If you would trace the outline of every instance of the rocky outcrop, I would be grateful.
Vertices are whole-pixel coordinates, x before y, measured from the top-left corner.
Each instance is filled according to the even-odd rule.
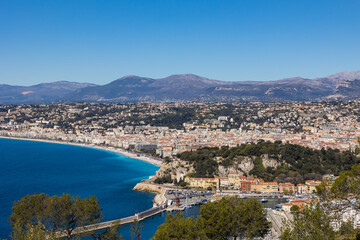
[[[141,182],[139,183],[137,183],[133,190],[142,191],[152,192],[160,194],[164,191],[164,188],[158,185],[153,184],[149,183]]]
[[[141,182],[137,184],[136,185],[133,189],[133,190],[142,191],[152,192],[157,193],[153,201],[154,202],[154,206],[158,206],[166,203],[167,200],[165,196],[166,188],[165,188],[161,186],[150,183],[145,182]]]
[[[233,160],[233,164],[231,166],[225,167],[221,164],[222,159],[217,159],[217,161],[219,164],[218,171],[218,175],[221,177],[229,176],[227,175],[231,172],[237,172],[244,175],[249,175],[249,173],[254,167],[254,159],[250,157],[241,157],[239,156]]]
[[[183,160],[177,158],[175,159],[174,159],[170,162],[163,162],[159,170],[157,171],[156,176],[157,178],[165,177],[170,174],[172,180],[175,180],[179,182],[181,180],[189,173],[194,172],[194,168],[193,168],[192,164],[186,161],[181,161]]]
[[[218,170],[218,176],[220,177],[224,177],[229,176],[227,175],[231,172],[237,172],[241,174],[245,173],[241,171],[240,172],[239,168],[235,167],[231,166],[233,167],[225,167],[221,165],[219,165]]]
[[[181,181],[188,173],[194,173],[195,171],[191,163],[186,161],[181,160],[176,158],[169,162],[163,162],[159,170],[156,175],[157,178],[161,178],[163,177],[170,176],[172,180]],[[219,157],[215,158],[219,165],[217,173],[217,176],[223,177],[227,176],[231,172],[237,172],[246,176],[250,176],[250,172],[255,166],[255,157],[249,157],[239,156],[234,158],[231,165],[226,167],[222,165],[223,158]],[[268,167],[274,168],[275,169],[283,163],[277,160],[278,159],[271,158],[266,154],[261,156],[262,163],[265,169]]]
[[[262,163],[265,169],[268,167],[271,167],[275,169],[279,166],[281,165],[281,161],[280,163],[278,160],[271,158],[266,154],[264,155],[262,155]]]
[[[156,177],[159,178],[170,176],[172,180],[181,181],[187,174],[195,172],[194,168],[191,163],[177,158],[176,158],[169,162],[163,162],[158,172],[156,173]],[[223,158],[218,157],[214,160],[217,161],[219,165],[218,169],[217,176],[222,177],[226,177],[231,172],[237,172],[246,176],[250,176],[250,172],[255,166],[255,157],[249,157],[239,156],[234,158],[231,165],[226,167],[222,165]],[[269,167],[276,169],[278,167],[283,163],[277,159],[271,158],[266,154],[261,156],[262,163],[265,169]]]
[[[253,158],[249,157],[243,157],[241,161],[238,160],[238,168],[242,170],[246,175],[249,175],[249,173],[254,167],[254,162]]]

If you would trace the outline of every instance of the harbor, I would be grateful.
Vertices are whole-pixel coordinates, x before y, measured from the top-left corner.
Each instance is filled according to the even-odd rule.
[[[215,193],[211,191],[183,190],[185,189],[165,189],[158,195],[162,195],[162,201],[160,205],[155,202],[153,207],[147,210],[135,214],[131,216],[81,227],[77,228],[72,233],[76,235],[102,230],[108,228],[119,225],[127,225],[133,223],[135,220],[140,221],[159,215],[165,212],[174,212],[183,211],[189,208],[221,199],[222,197],[237,196],[243,199],[250,198],[254,198],[263,203],[265,208],[267,211],[268,219],[271,223],[271,229],[270,233],[273,239],[281,235],[283,220],[291,220],[292,215],[275,209],[279,203],[288,201],[288,196],[277,195],[273,194],[238,194],[226,192],[227,193]],[[58,232],[58,238],[62,238],[66,236],[66,232]],[[269,199],[271,203],[269,204]]]

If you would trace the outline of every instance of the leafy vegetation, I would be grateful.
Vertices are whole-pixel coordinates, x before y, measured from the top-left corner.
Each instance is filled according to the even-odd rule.
[[[141,240],[142,238],[142,231],[144,226],[142,222],[141,224],[136,218],[133,223],[130,227],[131,227],[131,240]]]
[[[168,183],[172,182],[171,176],[169,174],[165,175],[166,176],[156,178],[154,182],[158,184]]]
[[[331,225],[329,216],[322,209],[318,203],[315,207],[305,207],[299,211],[294,215],[294,221],[288,222],[287,226],[284,231],[280,238],[282,240],[311,240],[315,239],[320,240],[332,240],[336,238],[336,234]]]
[[[91,224],[97,223],[101,221],[103,216],[98,200],[94,197],[84,198],[70,196],[69,194],[64,194],[61,196],[54,196],[50,197],[43,193],[41,194],[27,195],[20,200],[14,203],[13,210],[9,220],[12,227],[12,231],[11,238],[15,240],[32,239],[55,239],[55,234],[60,231],[66,234],[65,239],[72,239],[74,236],[74,228],[81,227]],[[100,233],[88,233],[84,236],[92,236],[94,239],[101,240],[111,239],[116,240],[123,238],[117,234],[119,229],[119,223],[117,225]]]
[[[360,191],[359,187],[360,183],[360,164],[355,164],[350,170],[342,172],[336,180],[331,184],[331,182],[324,182],[320,185],[315,188],[317,188],[317,192],[320,198],[325,202],[330,203],[330,208],[332,201],[337,201],[342,203],[341,205],[346,207],[352,207],[355,209],[360,209]],[[335,207],[339,207],[340,205],[336,205]]]
[[[332,183],[330,181],[326,181],[317,187],[317,192],[322,202],[315,205],[302,208],[294,206],[290,209],[294,216],[294,221],[288,223],[287,227],[281,237],[282,240],[293,239],[317,239],[321,240],[342,239],[360,239],[360,234],[359,229],[356,229],[354,225],[354,219],[350,218],[343,218],[344,214],[354,210],[358,213],[360,206],[359,202],[360,198],[359,183],[360,185],[360,164],[356,164],[350,169],[352,170],[342,172],[338,178]],[[337,223],[338,227],[336,232],[331,226],[331,222]]]
[[[167,126],[172,129],[183,129],[183,123],[194,121],[196,118],[196,114],[194,109],[190,108],[171,108],[169,109],[170,113],[164,113],[160,115],[152,116],[148,116],[141,120],[145,122],[145,124],[150,124],[154,126]]]
[[[358,214],[360,207],[360,192],[359,188],[360,180],[360,164],[356,164],[350,169],[352,170],[342,172],[338,178],[331,184],[328,182],[324,182],[317,187],[317,191],[320,198],[325,209],[330,212],[334,219],[337,219],[337,222],[342,223],[338,233],[340,235],[346,237],[346,239],[360,238],[360,231],[354,227],[353,220],[351,218],[344,220],[343,216],[345,212],[354,211]]]
[[[232,197],[228,198],[223,198],[216,202],[207,203],[201,207],[200,214],[197,218],[191,217],[185,219],[182,214],[170,215],[167,216],[164,224],[160,225],[152,240],[175,239],[231,239],[234,237],[252,239],[265,236],[269,229],[269,223],[266,218],[266,212],[261,203],[260,203],[253,199],[243,200],[236,197]]]
[[[205,236],[201,229],[199,225],[196,221],[194,217],[190,217],[186,218],[183,217],[182,213],[178,213],[174,215],[170,214],[167,215],[164,223],[159,226],[152,239],[153,240],[180,240],[205,239]]]
[[[218,166],[221,165],[225,167],[235,166],[242,161],[243,158],[248,157],[252,158],[254,162],[254,167],[249,174],[263,179],[266,181],[291,182],[297,184],[309,179],[321,179],[322,175],[331,173],[337,175],[343,171],[348,170],[355,164],[360,163],[360,159],[353,151],[345,151],[341,152],[336,149],[327,149],[316,150],[306,147],[287,143],[283,144],[279,141],[272,142],[260,140],[259,142],[251,144],[243,144],[237,147],[230,148],[228,147],[201,148],[196,151],[191,151],[183,152],[177,156],[181,159],[193,163],[195,170],[194,177],[213,177],[217,174]],[[275,168],[270,167],[264,168],[262,161],[264,156],[274,159],[280,165]]]

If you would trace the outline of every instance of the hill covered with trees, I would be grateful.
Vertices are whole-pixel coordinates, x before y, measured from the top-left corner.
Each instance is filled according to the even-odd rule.
[[[322,175],[327,174],[333,174],[338,175],[343,171],[349,170],[354,165],[360,162],[360,157],[357,157],[355,152],[349,151],[345,151],[341,152],[336,149],[325,149],[317,150],[297,145],[285,143],[278,141],[272,142],[260,140],[259,142],[251,144],[243,144],[239,146],[230,148],[229,147],[213,148],[201,148],[196,151],[189,151],[178,154],[178,160],[186,162],[190,165],[192,165],[194,170],[190,175],[196,177],[211,177],[225,175],[231,171],[241,172],[245,175],[261,178],[267,181],[290,182],[296,184],[308,179],[321,179]]]

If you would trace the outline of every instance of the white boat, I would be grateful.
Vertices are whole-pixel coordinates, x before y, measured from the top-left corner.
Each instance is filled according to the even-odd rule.
[[[275,209],[281,209],[282,208],[282,204],[276,204],[275,207]]]
[[[261,202],[264,203],[268,202],[268,199],[264,198],[263,199],[262,197]]]

